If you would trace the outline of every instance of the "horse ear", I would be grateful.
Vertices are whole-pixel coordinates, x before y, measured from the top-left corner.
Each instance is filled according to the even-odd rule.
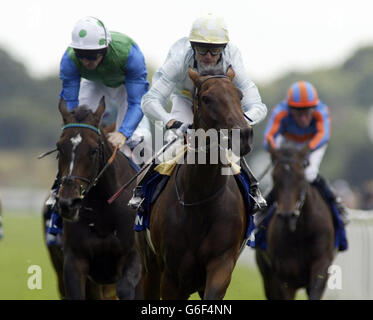
[[[277,149],[273,147],[273,146],[269,141],[268,143],[268,150],[270,154],[272,162],[274,162],[277,156]]]
[[[190,78],[193,82],[196,87],[199,87],[200,85],[200,77],[198,73],[199,72],[194,71],[190,66],[188,69],[188,73]]]
[[[226,74],[230,79],[232,82],[235,76],[235,73],[232,67],[230,66],[227,71]]]
[[[99,105],[94,113],[95,117],[99,122],[106,108],[105,101],[105,97],[103,96],[100,101],[99,104]]]
[[[114,123],[113,123],[110,125],[104,127],[104,131],[105,135],[111,132],[115,131],[116,125],[115,121]]]
[[[59,108],[60,113],[61,113],[64,124],[67,124],[72,117],[71,113],[69,112],[67,107],[66,102],[63,97],[62,97],[59,102],[58,108]]]

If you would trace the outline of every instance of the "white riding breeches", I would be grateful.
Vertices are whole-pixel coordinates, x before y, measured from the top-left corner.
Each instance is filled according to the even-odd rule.
[[[110,88],[101,83],[87,80],[88,79],[82,79],[80,84],[79,101],[79,105],[87,105],[92,111],[96,110],[102,97],[105,96],[106,105],[113,104],[117,108],[116,129],[117,131],[122,124],[128,108],[127,95],[125,86],[123,85],[117,88]],[[142,163],[152,156],[152,137],[150,129],[150,123],[147,117],[144,115],[138,126],[131,137],[127,140],[125,145],[121,149],[125,154],[138,164]],[[130,146],[133,148],[133,146],[141,142],[144,149],[144,153],[143,157],[138,154],[132,153]]]
[[[308,182],[312,182],[316,179],[319,172],[319,168],[327,148],[327,143],[321,147],[311,152],[308,159],[310,164],[305,168],[305,175]],[[280,146],[286,144],[286,146],[293,147],[300,150],[306,145],[309,141],[302,143],[297,142],[287,139],[284,136],[280,135],[275,138],[275,142],[277,146]]]

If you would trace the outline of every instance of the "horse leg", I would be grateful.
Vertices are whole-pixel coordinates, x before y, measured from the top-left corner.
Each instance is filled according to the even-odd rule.
[[[66,254],[65,257],[63,270],[66,298],[76,300],[82,300],[86,298],[86,284],[89,266],[87,261],[84,259],[80,259],[75,257],[71,254]]]
[[[255,254],[257,264],[262,277],[264,287],[265,295],[268,300],[277,299],[281,299],[282,297],[280,290],[281,285],[278,279],[276,278],[272,269],[270,259],[267,251],[257,249]]]
[[[63,299],[65,298],[65,288],[63,278],[63,268],[64,260],[63,253],[60,247],[56,245],[50,245],[52,246],[47,246],[48,252],[57,276],[59,293],[60,294],[60,298]]]
[[[224,298],[227,289],[229,285],[231,280],[231,276],[236,262],[232,259],[228,259],[227,256],[220,257],[222,258],[215,259],[208,264],[206,269],[206,283],[203,300],[220,300]]]
[[[117,295],[119,299],[124,300],[131,300],[135,299],[136,289],[140,282],[141,276],[141,262],[137,250],[133,250],[128,256],[124,265],[123,274],[122,278],[118,281],[117,286]]]
[[[156,261],[151,263],[147,263],[143,268],[142,277],[142,286],[145,300],[159,300],[160,298],[160,292],[161,274],[160,270]]]
[[[317,261],[311,266],[311,272],[309,285],[307,289],[308,296],[310,300],[320,300],[325,289],[328,277],[328,268],[331,262],[329,259],[324,258]]]
[[[141,286],[143,293],[143,299],[148,300],[160,300],[160,284],[161,272],[157,260],[156,256],[150,248],[146,240],[144,232],[140,232],[135,234],[136,244],[141,255],[142,267],[142,273]]]
[[[189,298],[189,294],[187,293],[179,287],[175,280],[171,277],[165,271],[162,273],[161,280],[161,295],[163,300],[186,300]]]
[[[95,283],[89,279],[87,279],[86,284],[86,300],[101,300],[105,297],[103,297],[103,293],[102,286],[99,285]]]

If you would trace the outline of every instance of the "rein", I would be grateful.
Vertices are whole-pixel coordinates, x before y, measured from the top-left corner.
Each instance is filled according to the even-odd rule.
[[[115,147],[113,153],[103,167],[96,176],[96,177],[91,180],[84,177],[78,176],[71,176],[73,175],[64,176],[60,178],[62,183],[71,183],[78,184],[74,181],[77,179],[89,183],[84,190],[81,185],[79,186],[80,192],[80,197],[82,201],[88,193],[97,183],[99,179],[114,160],[118,150],[118,147]],[[89,129],[95,132],[99,137],[100,142],[99,145],[100,146],[99,151],[99,157],[101,154],[104,159],[103,141],[102,141],[100,129],[88,124],[74,123],[65,125],[62,129],[62,131],[71,128],[84,128]]]
[[[219,195],[223,192],[227,184],[226,182],[218,191],[217,191],[212,195],[202,200],[190,203],[185,203],[181,198],[177,184],[177,177],[179,170],[181,166],[178,166],[176,170],[175,177],[175,190],[177,195],[178,201],[180,205],[188,207],[201,205],[209,202],[216,198]]]

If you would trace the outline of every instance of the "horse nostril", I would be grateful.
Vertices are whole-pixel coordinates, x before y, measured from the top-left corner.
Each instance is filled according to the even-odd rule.
[[[279,212],[278,211],[277,216],[282,219],[287,219],[293,216],[294,216],[296,215],[292,212]]]
[[[81,201],[81,199],[79,198],[60,198],[58,202],[59,206],[62,210],[68,210],[77,206],[80,205]]]
[[[66,209],[70,208],[72,204],[72,201],[69,197],[68,199],[60,198],[58,202],[59,207],[63,210]]]

